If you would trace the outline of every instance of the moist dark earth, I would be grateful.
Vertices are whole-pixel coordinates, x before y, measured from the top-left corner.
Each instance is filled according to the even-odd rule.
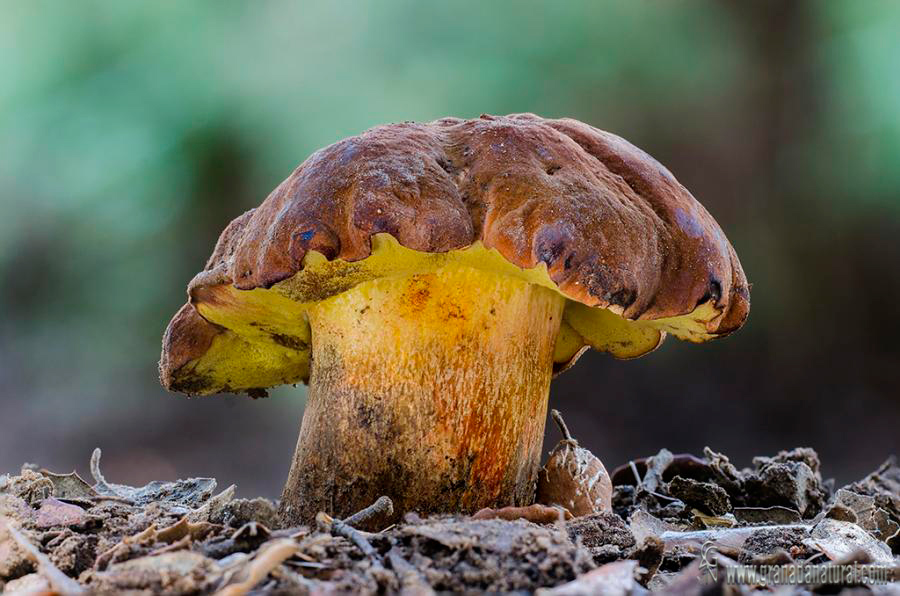
[[[744,593],[773,590],[760,575],[739,586],[725,583],[729,566],[803,564],[822,566],[873,564],[891,569],[895,580],[900,576],[900,469],[893,458],[859,481],[840,488],[821,477],[818,455],[811,449],[800,448],[753,460],[751,468],[739,469],[725,456],[707,449],[702,456],[676,455],[666,451],[630,462],[613,471],[613,511],[543,523],[481,515],[424,517],[406,511],[400,523],[386,528],[372,527],[373,519],[340,521],[321,514],[315,527],[279,528],[275,503],[264,499],[234,499],[234,486],[220,490],[213,479],[197,478],[132,487],[108,483],[101,473],[99,449],[91,459],[92,481],[27,465],[17,473],[0,476],[0,588],[8,592],[178,594],[384,593],[425,594],[436,592],[550,594],[638,594],[650,591],[680,594]],[[781,586],[778,594],[860,592],[900,595],[900,583],[873,586],[844,582]],[[523,517],[547,522],[547,506],[522,510]]]

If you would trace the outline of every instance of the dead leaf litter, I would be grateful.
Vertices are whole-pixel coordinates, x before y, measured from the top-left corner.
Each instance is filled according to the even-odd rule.
[[[99,449],[91,457],[92,484],[73,473],[59,474],[27,465],[19,473],[0,476],[0,591],[18,592],[174,594],[361,593],[510,592],[552,594],[640,594],[648,590],[682,594],[769,591],[763,584],[723,586],[723,572],[714,582],[701,554],[713,548],[715,569],[738,565],[869,563],[893,568],[896,579],[900,563],[900,470],[893,458],[861,480],[834,491],[821,477],[819,458],[812,449],[797,449],[754,459],[752,468],[738,469],[724,455],[707,449],[702,457],[667,452],[626,463],[612,473],[612,509],[574,517],[565,507],[541,505],[484,510],[473,516],[422,517],[406,511],[402,522],[384,529],[377,524],[392,505],[386,497],[343,521],[321,512],[316,527],[278,527],[276,504],[263,498],[237,499],[232,485],[218,492],[214,478],[194,478],[134,487],[108,482],[101,473]],[[781,587],[779,594],[865,590],[880,594],[897,593],[897,584],[883,586],[803,585]]]

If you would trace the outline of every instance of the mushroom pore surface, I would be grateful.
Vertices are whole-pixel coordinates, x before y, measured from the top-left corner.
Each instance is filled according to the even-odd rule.
[[[522,269],[510,263],[494,249],[487,249],[480,241],[467,248],[440,253],[426,253],[402,247],[390,234],[378,234],[372,238],[372,255],[361,261],[328,260],[316,251],[306,254],[303,271],[267,289],[240,290],[228,284],[200,287],[193,291],[192,302],[174,318],[166,334],[162,366],[164,384],[171,389],[194,395],[208,395],[224,391],[260,391],[266,388],[289,383],[305,382],[309,379],[310,339],[309,313],[320,301],[347,291],[364,282],[385,277],[404,277],[431,272],[452,263],[522,280],[546,288],[562,297],[565,303],[560,331],[555,346],[553,360],[556,373],[572,364],[585,345],[620,358],[636,358],[658,347],[668,332],[693,341],[707,340],[705,322],[716,313],[714,307],[706,302],[686,315],[652,320],[628,320],[607,309],[589,307],[565,296],[551,279],[543,262],[532,269]],[[177,350],[170,346],[177,340],[189,340],[189,353],[182,363],[167,362]]]

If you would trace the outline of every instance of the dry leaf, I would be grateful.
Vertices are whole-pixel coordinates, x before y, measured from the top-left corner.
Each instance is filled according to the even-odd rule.
[[[242,596],[248,592],[284,561],[298,552],[298,546],[295,541],[288,539],[279,539],[264,545],[250,563],[241,571],[246,574],[246,579],[237,583],[229,585],[218,591],[216,596]]]

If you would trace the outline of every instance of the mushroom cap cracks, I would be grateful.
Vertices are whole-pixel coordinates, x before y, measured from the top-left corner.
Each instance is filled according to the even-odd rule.
[[[662,165],[624,139],[572,119],[545,119],[528,113],[466,120],[447,118],[428,123],[402,123],[377,127],[313,153],[256,208],[233,220],[223,232],[205,268],[188,285],[189,302],[173,318],[164,336],[160,375],[165,387],[193,395],[242,390],[254,395],[271,386],[307,380],[309,372],[309,330],[305,312],[310,305],[381,275],[420,274],[453,262],[515,276],[557,290],[567,299],[555,359],[559,370],[571,365],[586,345],[628,359],[655,349],[668,333],[695,343],[723,336],[741,327],[749,312],[749,288],[737,255],[714,219]]]

